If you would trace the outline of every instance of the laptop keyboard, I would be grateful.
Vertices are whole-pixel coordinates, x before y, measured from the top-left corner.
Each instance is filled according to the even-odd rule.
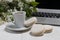
[[[34,12],[33,11],[32,16],[39,17],[43,17],[54,18],[60,18],[60,14],[58,13],[51,13],[39,12]]]

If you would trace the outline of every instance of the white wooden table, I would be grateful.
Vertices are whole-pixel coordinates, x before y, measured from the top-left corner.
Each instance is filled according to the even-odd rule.
[[[35,37],[37,36],[32,36],[30,35],[30,31],[23,33],[16,33],[18,32],[15,33],[11,32],[7,32],[5,29],[6,25],[5,27],[6,23],[5,25],[1,25],[0,28],[0,40],[60,40],[60,27],[58,26],[54,26],[54,29],[52,33],[44,34],[43,36]]]

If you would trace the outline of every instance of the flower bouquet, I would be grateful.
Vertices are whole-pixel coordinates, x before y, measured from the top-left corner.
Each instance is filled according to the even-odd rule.
[[[12,20],[13,21],[13,16],[12,16],[12,12],[14,12],[16,10],[16,11],[25,11],[26,12],[26,17],[31,17],[31,13],[34,12],[38,11],[36,10],[36,7],[39,4],[38,2],[35,2],[35,0],[11,0],[11,1],[9,0],[8,2],[7,0],[2,0],[0,1],[0,18],[2,21],[8,21],[8,20],[11,21]],[[9,18],[11,18],[9,19]],[[10,19],[12,19],[10,20]]]

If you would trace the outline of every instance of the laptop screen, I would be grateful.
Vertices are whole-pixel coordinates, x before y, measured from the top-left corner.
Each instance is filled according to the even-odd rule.
[[[39,4],[37,7],[39,8],[50,9],[60,9],[60,1],[58,0],[37,0],[35,1],[40,3]]]

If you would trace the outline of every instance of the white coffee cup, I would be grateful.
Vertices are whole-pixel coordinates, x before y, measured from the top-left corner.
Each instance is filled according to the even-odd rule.
[[[24,27],[25,17],[26,12],[24,11],[15,11],[17,12],[13,12],[14,21],[16,22],[14,22],[17,28],[21,28]]]

